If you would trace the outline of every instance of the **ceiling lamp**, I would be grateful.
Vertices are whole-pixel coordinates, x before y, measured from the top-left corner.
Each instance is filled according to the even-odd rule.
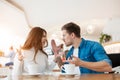
[[[88,25],[86,29],[87,33],[89,34],[93,34],[95,30],[95,27],[92,25]]]

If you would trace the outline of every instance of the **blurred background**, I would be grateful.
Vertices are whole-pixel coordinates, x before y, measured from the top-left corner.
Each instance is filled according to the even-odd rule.
[[[74,22],[81,26],[81,34],[85,39],[94,40],[98,42],[100,41],[101,33],[110,35],[112,37],[111,42],[120,41],[120,30],[119,32],[120,24],[120,0],[0,0],[0,46],[0,50],[4,51],[8,51],[5,49],[8,49],[11,45],[15,47],[16,48],[23,44],[24,41],[29,31],[32,27],[37,26],[41,27],[47,30],[49,43],[51,39],[55,39],[57,43],[58,44],[62,43],[61,36],[61,27],[65,24],[69,22]],[[46,50],[50,51],[50,45],[48,46]]]

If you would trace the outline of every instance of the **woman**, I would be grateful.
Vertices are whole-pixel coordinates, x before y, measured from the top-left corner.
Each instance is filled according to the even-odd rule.
[[[39,27],[35,27],[33,28],[32,28],[28,35],[28,36],[24,44],[21,48],[21,50],[18,50],[18,53],[15,57],[13,70],[13,74],[16,75],[21,75],[23,73],[29,73],[28,66],[31,65],[38,65],[39,67],[39,73],[46,72],[44,71],[52,70],[55,65],[55,64],[54,60],[52,64],[51,62],[51,65],[48,65],[48,56],[46,52],[44,52],[43,48],[47,46],[48,42],[47,44],[47,32],[43,29]]]

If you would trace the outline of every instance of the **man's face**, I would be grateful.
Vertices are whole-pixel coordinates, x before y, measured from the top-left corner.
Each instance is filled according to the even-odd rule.
[[[72,40],[72,34],[69,34],[66,30],[62,30],[62,32],[63,40],[66,46],[68,46],[72,45],[73,41]]]

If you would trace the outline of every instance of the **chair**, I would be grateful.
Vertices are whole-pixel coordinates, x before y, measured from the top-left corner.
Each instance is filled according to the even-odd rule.
[[[115,73],[119,73],[120,75],[120,53],[110,53],[112,54],[107,54],[110,59],[111,59],[112,63],[112,71]]]
[[[120,66],[120,53],[109,53],[111,54],[107,54],[110,59],[112,62],[112,68],[119,66]]]

